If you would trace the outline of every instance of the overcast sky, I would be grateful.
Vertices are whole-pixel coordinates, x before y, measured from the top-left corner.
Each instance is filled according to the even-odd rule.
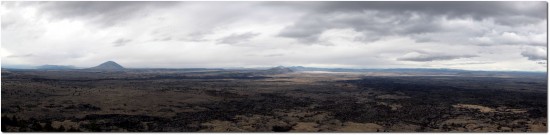
[[[547,56],[547,2],[541,2],[331,2],[99,2],[3,2],[1,8],[1,62],[3,66],[18,65],[72,65],[80,67],[91,67],[111,59],[126,67],[186,68],[201,67],[247,67],[292,66],[356,68],[449,68],[475,70],[506,70],[545,71]]]

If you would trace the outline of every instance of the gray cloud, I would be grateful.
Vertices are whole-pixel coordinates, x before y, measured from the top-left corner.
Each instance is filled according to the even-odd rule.
[[[409,11],[426,13],[432,15],[443,15],[453,17],[457,17],[472,16],[473,18],[480,19],[489,17],[524,16],[532,17],[540,19],[546,19],[546,14],[545,14],[547,3],[542,1],[536,2],[515,2],[511,1],[503,2],[491,1],[479,2],[471,1],[473,2],[457,1],[383,1],[385,2],[377,1],[372,1],[370,2],[329,2],[318,4],[315,9],[321,13],[359,11],[367,9],[373,10],[397,12]]]
[[[264,57],[277,57],[284,56],[284,54],[267,54],[269,55],[264,55]]]
[[[526,48],[522,53],[521,51],[521,55],[528,58],[528,60],[538,61],[539,60],[547,60],[547,53],[544,49],[540,48],[536,48],[528,47],[530,48]]]
[[[173,39],[170,37],[165,37],[163,38],[159,38],[152,40],[155,41],[170,41]]]
[[[467,58],[478,57],[477,55],[464,55],[448,54],[438,53],[434,53],[416,52],[410,52],[412,53],[408,53],[401,57],[397,58],[397,60],[402,61],[413,61],[418,62],[435,61],[450,60],[463,58]]]
[[[248,33],[236,34],[232,34],[223,38],[219,39],[218,41],[219,43],[228,44],[235,44],[245,42],[261,34],[257,33],[247,32]]]
[[[148,15],[147,11],[151,9],[165,8],[171,6],[177,5],[180,2],[157,2],[135,1],[54,1],[56,2],[51,1],[47,2],[30,2],[25,4],[36,5],[42,13],[47,13],[56,19],[83,19],[90,20],[97,24],[101,26],[112,26],[135,17],[140,16],[142,17]]]
[[[210,34],[212,33],[210,32],[195,32],[188,34],[178,39],[181,41],[190,41],[194,42],[209,41],[205,39],[205,35]]]
[[[117,47],[123,46],[132,41],[133,40],[128,39],[121,38],[117,39],[117,40],[113,42],[114,46]]]
[[[39,65],[49,64],[73,65],[82,67],[93,66],[106,60],[115,59],[129,67],[160,67],[167,68],[198,67],[252,67],[276,65],[296,65],[322,67],[385,68],[434,67],[485,70],[530,70],[545,71],[547,70],[531,60],[544,60],[546,52],[546,2],[350,2],[103,2],[2,2],[2,45],[0,49],[3,64]],[[34,53],[33,57],[16,57]]]
[[[171,37],[167,37],[159,40],[164,41],[169,41],[173,39]]]
[[[328,14],[336,12],[360,12],[364,10],[375,10],[385,12],[392,12],[392,14],[397,14],[405,12],[415,12],[428,14],[431,16],[448,16],[452,18],[472,17],[475,19],[480,19],[492,17],[516,17],[523,16],[527,18],[536,18],[540,20],[546,19],[547,2],[541,1],[531,2],[525,1],[344,1],[336,1],[332,2],[267,2],[261,3],[264,5],[285,7],[298,8],[307,11],[312,14]],[[531,20],[514,20],[517,21],[522,21],[531,22]]]
[[[6,29],[10,26],[14,24],[16,22],[9,20],[11,21],[3,21],[5,20],[1,21],[1,27],[2,29]]]
[[[34,56],[34,54],[26,54],[22,55],[10,55],[6,57],[13,58],[17,58],[30,57]]]
[[[396,35],[403,35],[418,34],[441,31],[444,30],[437,21],[435,17],[421,15],[411,12],[406,12],[399,14],[395,14],[387,12],[382,12],[371,10],[359,12],[343,13],[338,12],[327,14],[309,15],[302,18],[292,25],[283,29],[279,35],[283,37],[295,38],[302,42],[309,43],[317,42],[320,34],[329,29],[340,29],[351,28],[356,31],[363,33],[363,37],[361,39],[365,42],[370,42],[378,40],[382,37]]]
[[[431,1],[429,2],[324,2],[313,4],[308,14],[304,16],[291,25],[284,28],[278,35],[282,37],[292,38],[302,42],[310,44],[319,42],[319,35],[328,30],[335,29],[351,28],[364,34],[364,42],[373,42],[387,36],[408,36],[420,42],[432,41],[451,42],[479,45],[486,45],[485,43],[473,42],[465,42],[473,37],[480,36],[484,36],[488,33],[492,32],[490,27],[509,27],[510,31],[498,31],[497,35],[507,32],[516,32],[522,36],[532,36],[533,33],[524,33],[518,32],[517,27],[546,22],[546,2],[437,2]],[[527,39],[523,41],[512,41],[495,39],[494,44],[516,44],[539,45],[542,43]],[[456,26],[445,26],[451,22],[458,23]],[[458,27],[472,27],[463,29]],[[486,23],[489,21],[496,24]],[[438,36],[449,36],[442,38]]]

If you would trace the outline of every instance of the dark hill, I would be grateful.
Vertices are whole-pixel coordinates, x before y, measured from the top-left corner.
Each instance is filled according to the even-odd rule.
[[[292,69],[286,67],[280,66],[272,68],[265,70],[266,75],[267,74],[282,74],[294,72]]]
[[[108,62],[105,62],[97,66],[90,68],[91,69],[106,70],[121,70],[125,69],[125,68],[115,62],[111,61],[106,61]]]

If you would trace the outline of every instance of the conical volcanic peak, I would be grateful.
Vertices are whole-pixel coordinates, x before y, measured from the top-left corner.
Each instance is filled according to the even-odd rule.
[[[109,61],[105,62],[97,66],[90,68],[91,69],[109,70],[120,70],[125,69],[125,68],[113,61]]]

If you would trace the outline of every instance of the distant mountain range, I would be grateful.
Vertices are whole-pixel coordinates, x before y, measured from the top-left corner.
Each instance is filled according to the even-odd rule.
[[[453,69],[441,68],[398,68],[378,69],[360,69],[340,68],[323,68],[309,67],[297,66],[288,67],[295,71],[321,71],[340,72],[384,72],[382,71],[389,72],[461,72],[470,71],[468,70]]]
[[[257,73],[264,74],[281,74],[294,72],[307,71],[316,71],[339,72],[382,72],[405,73],[442,73],[462,75],[467,75],[483,73],[504,73],[502,72],[511,73],[547,73],[545,72],[540,72],[518,71],[485,71],[463,70],[459,69],[437,68],[398,68],[376,69],[362,69],[340,68],[321,68],[313,67],[293,66],[289,67],[279,66],[278,67],[268,68],[227,68],[229,69],[221,68],[181,68],[184,69],[200,69],[233,70],[244,70],[248,69],[263,70],[263,71]],[[68,65],[44,65],[35,67],[29,66],[23,66],[19,65],[15,66],[7,66],[3,65],[1,69],[33,69],[56,70],[68,70],[72,69],[97,70],[122,70],[127,69],[117,63],[113,61],[107,61],[97,66],[89,68],[78,68],[74,66]],[[151,70],[156,70],[160,69],[165,70],[180,70],[177,68],[132,68],[130,69]]]
[[[37,69],[76,69],[76,67],[75,66],[67,65],[41,65],[43,66],[38,66]]]
[[[261,70],[255,73],[255,74],[262,75],[267,75],[282,74],[291,73],[295,71],[291,69],[286,67],[280,66],[277,67],[271,68],[265,70]]]
[[[40,66],[35,66],[15,65],[2,65],[2,69],[32,69],[51,70],[65,70],[80,69],[84,69],[103,70],[121,70],[125,69],[125,68],[113,61],[107,61],[97,66],[89,68],[76,67],[71,65],[50,65],[48,64]]]
[[[290,73],[295,71],[291,69],[283,66],[279,66],[277,67],[271,68],[266,71],[268,72],[273,73],[276,74]]]

